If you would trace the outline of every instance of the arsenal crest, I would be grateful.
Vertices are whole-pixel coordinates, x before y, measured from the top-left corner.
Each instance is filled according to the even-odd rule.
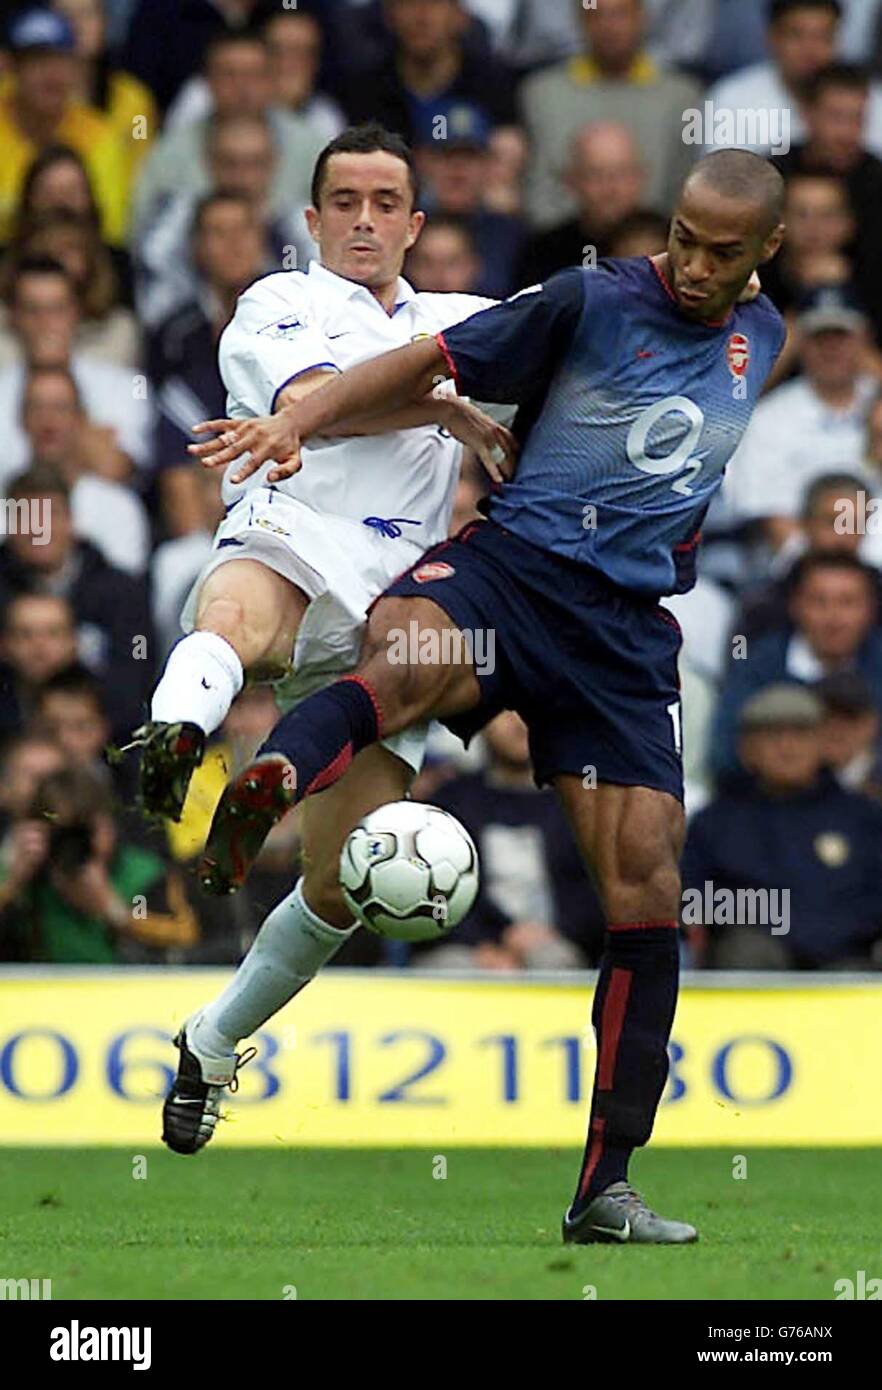
[[[749,363],[750,352],[749,341],[746,335],[742,333],[733,333],[729,338],[726,351],[729,370],[734,378],[740,380],[745,377]]]
[[[412,578],[418,583],[424,583],[448,578],[455,573],[454,567],[446,562],[428,562],[415,569],[412,574]]]

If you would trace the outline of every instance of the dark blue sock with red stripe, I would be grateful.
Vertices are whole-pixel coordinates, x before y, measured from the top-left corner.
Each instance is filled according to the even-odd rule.
[[[610,924],[592,1009],[592,1021],[597,1041],[597,1059],[586,1149],[572,1210],[573,1215],[611,1183],[626,1178],[632,1149],[648,1143],[668,1072],[668,1043],[676,1006],[679,970],[678,930],[674,920]]]
[[[373,690],[361,677],[353,676],[340,679],[306,699],[280,719],[259,752],[283,754],[297,771],[296,800],[328,787],[341,777],[359,751],[382,737],[382,714]]]

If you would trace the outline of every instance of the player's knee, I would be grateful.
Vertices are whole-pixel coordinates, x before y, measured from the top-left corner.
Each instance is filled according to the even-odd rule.
[[[247,644],[246,615],[244,606],[240,600],[232,596],[216,595],[205,602],[198,615],[197,626],[199,630],[212,632],[223,638],[233,646],[242,659],[242,652]]]
[[[257,606],[246,603],[239,596],[219,594],[208,599],[199,613],[197,626],[200,630],[213,632],[222,637],[233,647],[245,668],[254,671],[267,659],[276,657],[275,640],[277,625],[272,614],[260,612]]]

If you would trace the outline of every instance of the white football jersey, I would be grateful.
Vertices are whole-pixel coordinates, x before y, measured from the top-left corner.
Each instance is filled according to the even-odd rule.
[[[277,272],[258,281],[240,297],[234,317],[220,337],[219,370],[228,392],[227,413],[233,419],[272,414],[279,391],[297,376],[319,366],[338,371],[443,330],[496,302],[476,295],[416,292],[405,280],[399,278],[394,311],[390,316],[368,289],[339,276],[313,261],[306,272]],[[398,528],[401,536],[425,549],[446,537],[461,457],[461,445],[435,424],[413,429],[304,445],[302,471],[275,486],[318,511],[381,527],[386,523]],[[224,500],[229,504],[249,488],[264,483],[269,462],[243,483],[234,486],[229,480],[237,465],[230,465],[224,479]]]

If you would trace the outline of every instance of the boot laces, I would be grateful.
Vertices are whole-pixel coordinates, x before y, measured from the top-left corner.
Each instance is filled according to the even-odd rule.
[[[229,1083],[229,1090],[234,1094],[239,1088],[238,1073],[241,1068],[245,1066],[256,1057],[258,1053],[258,1049],[252,1046],[244,1051],[242,1054],[236,1054],[236,1064],[234,1073]]]

